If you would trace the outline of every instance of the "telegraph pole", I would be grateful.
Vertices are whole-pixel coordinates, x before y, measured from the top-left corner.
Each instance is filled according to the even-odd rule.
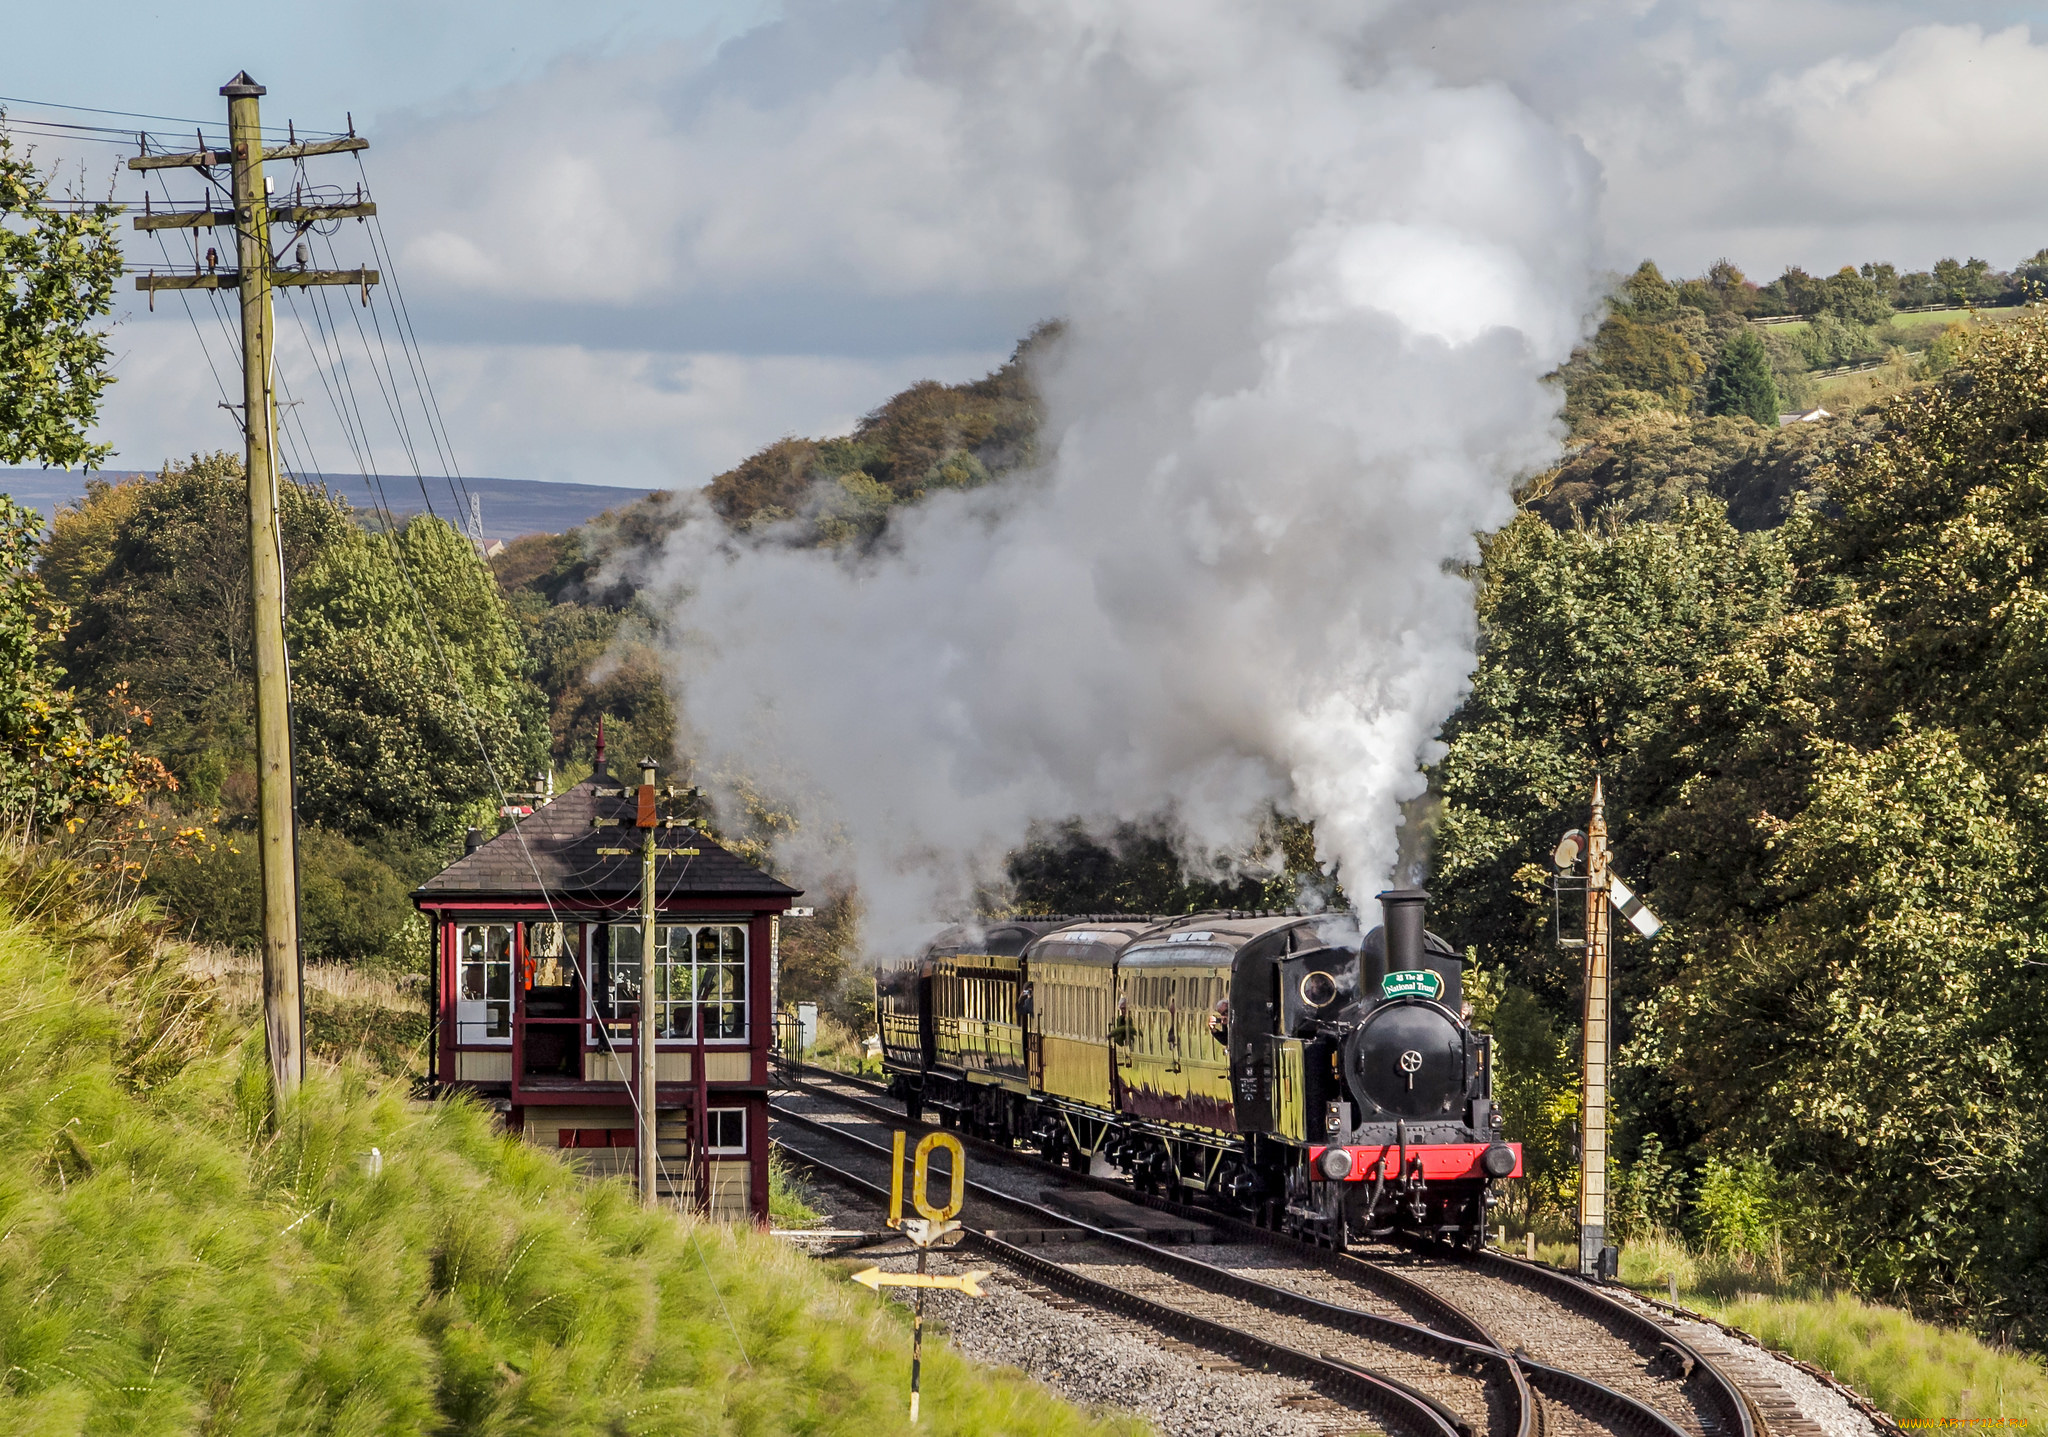
[[[1609,858],[1602,786],[1596,775],[1586,839],[1585,948],[1579,1203],[1580,1242],[1579,1273],[1586,1278],[1601,1278],[1601,1256],[1606,1244],[1607,1073],[1610,1038]]]
[[[639,1101],[638,1123],[639,1185],[644,1207],[657,1206],[657,1047],[655,1017],[657,960],[656,922],[657,819],[654,759],[641,760],[642,784],[638,791],[637,824],[643,831],[641,927],[641,998],[637,1053]]]
[[[271,207],[264,161],[368,148],[359,138],[264,147],[259,103],[266,90],[243,70],[219,90],[228,101],[229,149],[135,156],[127,164],[134,170],[170,168],[229,169],[232,209],[147,213],[135,220],[138,230],[233,227],[237,241],[237,268],[138,276],[136,288],[152,293],[158,290],[239,288],[242,335],[245,452],[254,634],[259,840],[263,894],[262,983],[266,1041],[276,1110],[280,1114],[304,1078],[304,1059],[288,657],[285,640],[285,582],[278,511],[272,284],[359,284],[366,298],[377,271],[279,271],[273,260],[269,230],[274,217],[302,232],[315,221],[374,214],[374,204]]]
[[[266,1038],[278,1106],[287,1103],[304,1077],[288,660],[285,642],[284,586],[275,445],[273,313],[269,282],[269,229],[259,108],[264,89],[242,72],[220,91],[228,97],[233,203],[236,210],[243,352],[245,454],[255,636],[259,825],[263,902],[262,974]]]

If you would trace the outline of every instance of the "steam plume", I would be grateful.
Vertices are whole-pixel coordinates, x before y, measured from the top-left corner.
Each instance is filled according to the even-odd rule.
[[[1470,671],[1474,633],[1470,590],[1454,565],[1474,555],[1473,534],[1508,518],[1510,482],[1555,451],[1558,395],[1542,381],[1578,336],[1592,294],[1594,181],[1588,160],[1503,90],[1376,68],[1372,5],[1245,6],[1228,0],[955,0],[894,57],[931,112],[950,117],[963,224],[1005,210],[1054,276],[1068,330],[1039,374],[1048,407],[1042,471],[970,494],[940,494],[899,515],[884,553],[865,559],[733,540],[708,518],[673,535],[659,573],[673,597],[680,707],[709,768],[730,760],[801,795],[808,814],[845,826],[877,938],[940,907],[1041,817],[1175,814],[1194,847],[1243,845],[1270,804],[1316,821],[1321,854],[1367,895],[1395,861],[1397,805],[1422,787],[1418,767]]]

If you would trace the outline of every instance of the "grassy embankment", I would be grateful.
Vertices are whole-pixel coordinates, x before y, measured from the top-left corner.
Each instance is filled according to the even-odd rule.
[[[0,1434],[171,1433],[879,1433],[900,1427],[909,1347],[899,1312],[764,1235],[643,1212],[623,1185],[581,1181],[551,1155],[503,1137],[487,1112],[467,1103],[415,1104],[369,1060],[320,1065],[274,1132],[267,1123],[262,1048],[234,1018],[235,990],[195,974],[190,955],[126,914],[98,911],[73,873],[12,852],[0,863],[0,1118]],[[1139,1433],[1141,1423],[1083,1415],[1020,1376],[977,1369],[942,1349],[926,1358],[926,1426],[939,1433]],[[328,992],[338,1005],[386,1002],[386,998]]]
[[[2038,1358],[1994,1346],[1969,1333],[1942,1326],[1781,1271],[1762,1259],[1697,1254],[1668,1236],[1622,1246],[1621,1283],[1654,1298],[1668,1300],[1670,1277],[1676,1275],[1680,1304],[1749,1333],[1771,1347],[1833,1373],[1897,1419],[2016,1418],[2037,1426],[2048,1422],[2048,1372]],[[1538,1257],[1556,1266],[1576,1268],[1576,1243],[1539,1241]],[[1519,1236],[1506,1245],[1520,1253]]]
[[[851,1075],[878,1079],[884,1074],[880,1058],[868,1056],[864,1041],[843,1024],[827,1016],[819,1015],[816,1044],[804,1050],[804,1061]]]

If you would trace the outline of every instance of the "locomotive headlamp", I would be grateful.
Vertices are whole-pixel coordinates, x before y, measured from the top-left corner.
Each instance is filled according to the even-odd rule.
[[[1326,1148],[1321,1157],[1320,1164],[1324,1178],[1333,1181],[1341,1181],[1349,1177],[1355,1166],[1354,1157],[1348,1149],[1341,1147]]]

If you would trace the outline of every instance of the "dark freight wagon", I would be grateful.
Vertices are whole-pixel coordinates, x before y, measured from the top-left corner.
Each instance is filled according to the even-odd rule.
[[[635,1170],[637,1124],[626,1080],[635,1072],[641,1001],[652,1001],[656,1032],[658,1192],[719,1219],[768,1219],[767,1108],[773,977],[781,915],[799,894],[690,828],[663,831],[656,859],[656,964],[650,983],[641,971],[641,874],[635,785],[607,774],[601,752],[597,771],[444,869],[412,895],[433,926],[431,1083],[437,1091],[466,1091],[498,1106],[510,1129],[533,1143],[566,1151],[586,1172],[631,1175]]]

